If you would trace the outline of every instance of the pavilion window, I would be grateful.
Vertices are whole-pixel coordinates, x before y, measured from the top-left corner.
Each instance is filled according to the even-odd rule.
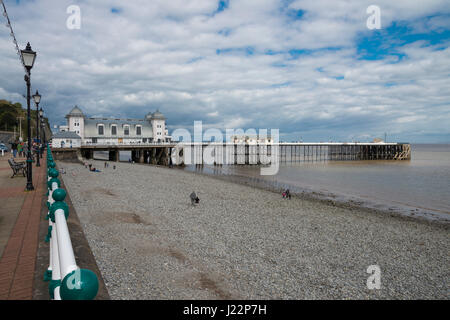
[[[137,126],[136,129],[136,135],[141,135],[141,126]]]
[[[129,126],[125,126],[124,129],[124,135],[129,135]]]
[[[104,126],[103,125],[99,125],[98,128],[98,135],[104,135]]]
[[[111,127],[111,135],[117,135],[117,128],[115,125]]]

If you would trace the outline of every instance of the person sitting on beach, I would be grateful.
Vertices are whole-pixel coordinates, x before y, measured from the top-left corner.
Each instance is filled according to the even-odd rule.
[[[195,203],[199,203],[199,199],[200,200],[194,191],[193,191],[190,196],[192,206],[193,205],[195,205]]]
[[[290,192],[289,189],[286,189],[285,194],[285,198],[290,200],[291,198]]]

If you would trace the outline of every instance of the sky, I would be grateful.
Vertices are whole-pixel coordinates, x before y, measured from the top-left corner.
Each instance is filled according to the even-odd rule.
[[[387,134],[387,141],[419,143],[450,143],[450,8],[448,0],[363,0],[353,1],[341,0],[131,0],[127,1],[105,0],[4,0],[20,47],[24,48],[28,40],[38,56],[31,74],[32,87],[42,94],[41,104],[53,125],[65,124],[65,115],[77,104],[89,117],[142,118],[149,112],[158,109],[166,116],[169,131],[179,128],[192,129],[194,121],[202,120],[204,128],[233,129],[279,129],[281,141],[369,141]],[[4,17],[0,15],[0,98],[26,105],[24,73],[17,55]],[[369,29],[366,22],[371,15],[366,10],[371,4],[380,7],[381,29]],[[80,7],[81,29],[69,29],[66,24],[71,15],[66,9],[73,4]]]

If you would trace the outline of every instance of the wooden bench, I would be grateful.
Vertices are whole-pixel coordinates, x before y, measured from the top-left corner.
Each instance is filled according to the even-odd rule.
[[[13,171],[13,175],[10,177],[12,178],[16,175],[18,175],[21,171],[25,178],[27,170],[26,162],[15,162],[13,158],[11,158],[7,160],[10,166]]]

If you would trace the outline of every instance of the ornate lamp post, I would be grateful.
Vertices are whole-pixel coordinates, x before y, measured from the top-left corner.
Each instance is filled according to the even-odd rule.
[[[42,147],[40,151],[40,156],[42,159],[44,147],[45,139],[44,122],[43,116],[44,110],[43,112],[42,106],[39,110],[39,125],[41,126],[42,132],[44,136],[44,140],[43,138],[41,142]]]
[[[36,52],[32,50],[29,41],[25,49],[26,50],[21,50],[22,59],[27,72],[24,78],[27,86],[27,124],[28,142],[27,161],[26,159],[27,165],[27,181],[26,190],[29,191],[35,190],[32,183],[32,161],[31,150],[32,146],[31,141],[31,130],[30,123],[31,119],[30,102],[30,98],[31,94],[30,92],[31,88],[30,79],[30,72],[34,64],[36,56]]]
[[[39,105],[41,97],[41,96],[36,89],[36,93],[32,96],[36,105],[36,142],[37,144],[39,140],[40,142],[39,131],[40,124],[39,117]],[[40,167],[40,161],[39,152],[40,154],[39,145],[36,149],[37,154],[36,161],[36,167]]]
[[[44,148],[46,148],[48,143],[46,138],[45,125],[46,125],[44,119],[42,119],[43,136],[44,142]]]

